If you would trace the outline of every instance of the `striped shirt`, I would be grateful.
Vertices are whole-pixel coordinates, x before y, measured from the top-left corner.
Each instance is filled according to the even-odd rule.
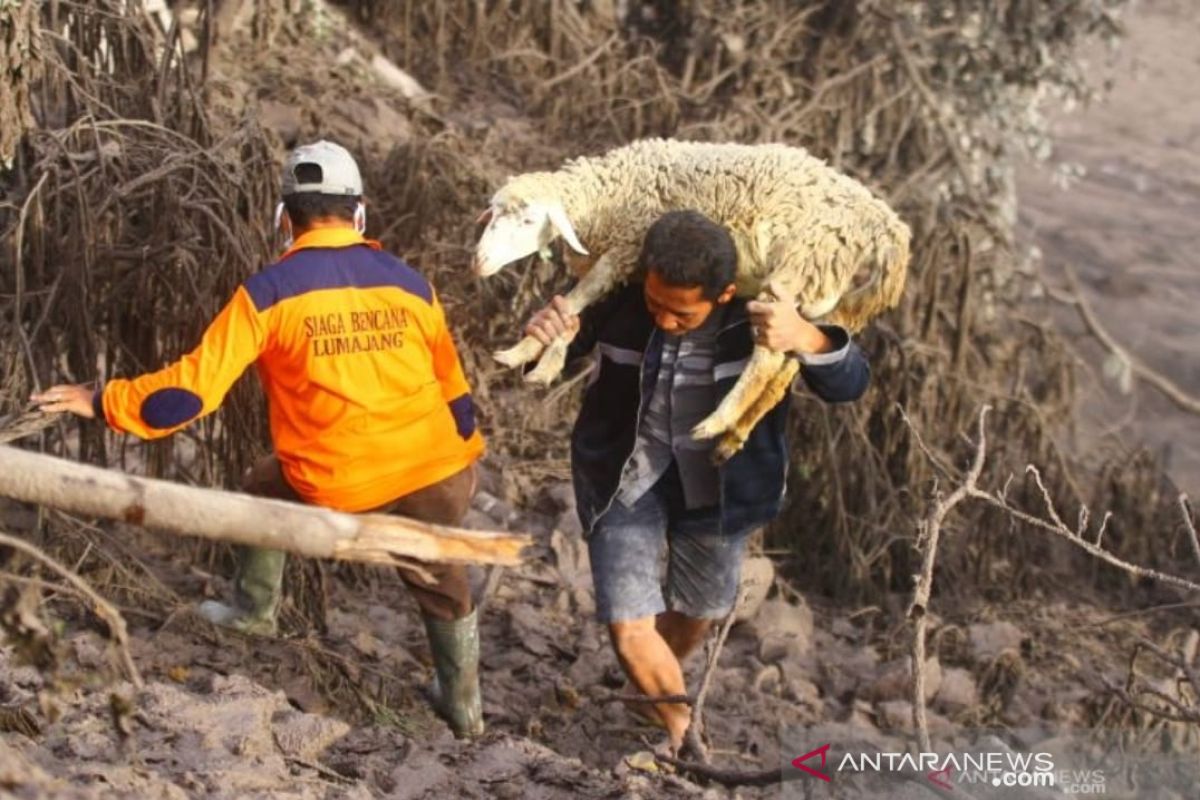
[[[717,407],[713,368],[717,333],[722,315],[713,313],[698,329],[678,336],[665,335],[656,383],[638,430],[638,437],[634,452],[626,464],[617,498],[625,507],[632,507],[665,473],[673,460],[677,463],[687,509],[717,505],[719,498],[719,474],[710,457],[716,440],[695,441],[690,431]]]

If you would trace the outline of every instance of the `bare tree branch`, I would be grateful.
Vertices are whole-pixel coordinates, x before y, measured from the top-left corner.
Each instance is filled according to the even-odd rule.
[[[959,504],[970,497],[982,472],[986,454],[986,419],[991,407],[985,405],[979,414],[978,437],[974,457],[962,484],[947,497],[936,500],[932,509],[919,527],[916,546],[922,554],[922,566],[907,615],[914,625],[911,653],[912,664],[913,722],[917,730],[921,752],[932,752],[925,705],[925,680],[927,611],[941,529],[947,515]],[[912,426],[906,415],[905,422]]]

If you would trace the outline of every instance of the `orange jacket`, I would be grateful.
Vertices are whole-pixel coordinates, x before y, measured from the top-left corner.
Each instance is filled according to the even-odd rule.
[[[279,262],[248,278],[210,325],[196,349],[165,369],[130,380],[110,380],[96,396],[109,426],[148,439],[165,436],[215,410],[244,369],[255,360],[267,396],[272,437],[285,478],[307,502],[350,512],[372,509],[456,473],[478,458],[485,446],[475,425],[473,401],[439,301],[429,283],[409,266],[349,228],[315,229],[300,236]]]

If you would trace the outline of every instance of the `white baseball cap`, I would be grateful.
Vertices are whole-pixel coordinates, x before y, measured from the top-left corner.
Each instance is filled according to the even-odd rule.
[[[312,193],[347,196],[361,196],[363,192],[362,180],[356,161],[346,149],[332,142],[322,140],[315,143],[300,146],[291,151],[284,166],[282,181],[282,196],[298,193]],[[296,168],[301,164],[317,166],[321,172],[319,180],[300,183],[295,173]]]

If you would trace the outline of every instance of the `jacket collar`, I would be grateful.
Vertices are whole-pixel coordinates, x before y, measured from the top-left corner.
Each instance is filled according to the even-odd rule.
[[[317,248],[341,248],[359,245],[364,245],[378,251],[382,248],[378,241],[367,239],[351,227],[314,228],[300,235],[284,253],[281,257],[282,260],[302,249]]]
[[[722,318],[717,333],[723,333],[734,327],[749,322],[749,316],[746,307],[749,300],[739,297],[734,297],[721,308]]]

